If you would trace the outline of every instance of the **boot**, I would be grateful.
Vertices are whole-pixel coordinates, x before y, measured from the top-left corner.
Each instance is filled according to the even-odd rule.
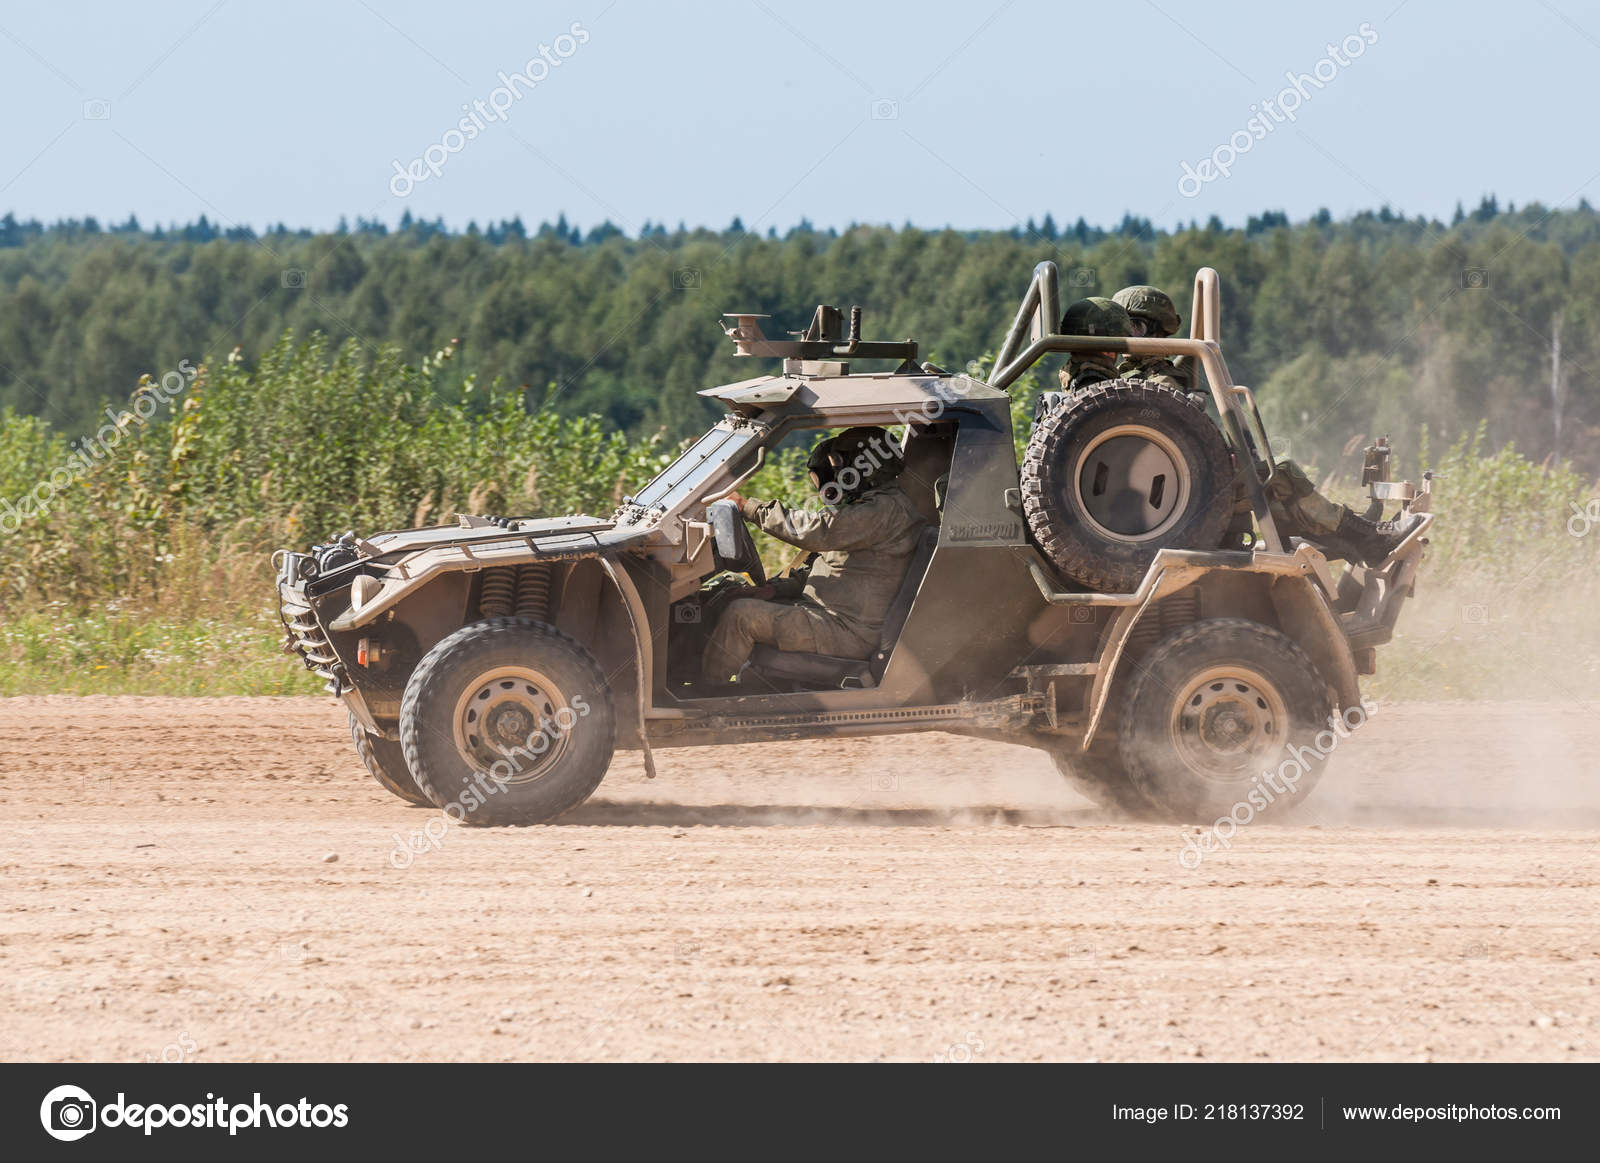
[[[1402,520],[1378,522],[1365,519],[1346,508],[1335,533],[1332,537],[1316,539],[1330,557],[1339,558],[1369,566],[1376,566],[1385,561],[1423,520],[1422,514],[1412,514]]]

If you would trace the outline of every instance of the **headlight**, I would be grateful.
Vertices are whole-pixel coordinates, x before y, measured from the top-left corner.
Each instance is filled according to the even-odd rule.
[[[382,584],[378,578],[368,574],[363,574],[356,577],[351,585],[350,594],[350,609],[354,611],[367,604],[376,596]]]

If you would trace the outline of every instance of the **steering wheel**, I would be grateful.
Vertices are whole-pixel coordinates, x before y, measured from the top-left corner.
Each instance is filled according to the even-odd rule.
[[[736,505],[731,500],[719,500],[707,506],[706,515],[713,534],[713,558],[718,569],[746,573],[756,586],[764,585],[767,579],[755,542]]]

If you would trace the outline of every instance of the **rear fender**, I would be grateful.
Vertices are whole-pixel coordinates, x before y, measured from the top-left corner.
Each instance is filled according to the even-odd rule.
[[[1328,601],[1315,582],[1321,558],[1304,545],[1291,554],[1161,550],[1136,592],[1122,595],[1087,594],[1055,591],[1037,563],[1030,567],[1041,592],[1052,605],[1117,606],[1099,643],[1096,668],[1087,703],[1088,722],[1081,748],[1089,751],[1104,717],[1116,678],[1128,665],[1129,646],[1141,624],[1156,626],[1161,602],[1193,586],[1200,593],[1200,617],[1242,616],[1282,630],[1300,644],[1316,663],[1341,710],[1360,704],[1355,658]]]

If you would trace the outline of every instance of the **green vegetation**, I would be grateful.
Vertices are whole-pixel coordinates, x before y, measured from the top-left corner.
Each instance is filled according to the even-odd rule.
[[[1271,215],[1241,232],[1212,227],[1163,234],[1131,219],[1120,230],[973,234],[858,228],[835,237],[802,228],[781,239],[702,231],[577,237],[563,224],[530,239],[514,228],[449,237],[434,227],[235,239],[65,227],[43,232],[0,219],[0,433],[0,693],[313,693],[319,684],[278,653],[269,551],[359,531],[446,520],[455,512],[607,513],[716,414],[693,390],[763,370],[735,357],[710,320],[723,308],[767,309],[795,327],[814,301],[865,304],[870,335],[918,335],[927,356],[953,368],[987,358],[1036,260],[1053,257],[1087,291],[1152,280],[1180,293],[1198,264],[1224,272],[1226,352],[1237,374],[1257,381],[1274,435],[1354,502],[1352,438],[1391,430],[1403,474],[1438,469],[1439,534],[1397,643],[1380,654],[1379,695],[1594,697],[1600,630],[1591,615],[1599,529],[1577,537],[1600,457],[1600,385],[1590,377],[1589,311],[1600,311],[1600,219],[1590,211],[1500,213],[1491,207],[1449,229],[1383,214],[1290,226]],[[804,449],[773,456],[747,492],[804,500]],[[1550,400],[1550,330],[1561,320],[1565,393],[1559,447]],[[1019,439],[1049,366],[1015,391]]]
[[[1508,447],[1487,455],[1481,430],[1453,445],[1437,462],[1437,531],[1419,581],[1418,598],[1404,610],[1394,643],[1379,652],[1379,676],[1368,686],[1379,697],[1591,700],[1600,697],[1600,623],[1592,614],[1600,600],[1600,523],[1587,524],[1587,514],[1600,513],[1600,489],[1565,465],[1535,464]],[[1423,433],[1421,456],[1427,458],[1427,433]]]
[[[335,354],[318,335],[297,346],[285,337],[252,369],[236,356],[172,383],[182,394],[157,404],[162,385],[147,376],[129,402],[112,408],[95,440],[77,445],[39,419],[0,413],[0,607],[7,621],[0,642],[0,692],[309,693],[319,686],[275,651],[282,634],[275,614],[269,555],[273,548],[325,540],[348,527],[368,531],[450,519],[455,512],[610,512],[625,492],[658,472],[672,452],[659,437],[631,440],[591,419],[527,413],[516,395],[479,390],[472,376],[457,378],[454,399],[440,387],[453,354],[449,347],[410,367],[388,350],[369,362],[353,342]]]
[[[816,302],[864,305],[869,337],[917,337],[927,358],[956,368],[998,344],[1035,262],[1051,258],[1062,268],[1065,294],[1109,293],[1130,282],[1154,282],[1173,294],[1185,314],[1194,269],[1211,264],[1223,274],[1225,349],[1236,380],[1257,386],[1269,421],[1298,458],[1329,472],[1350,467],[1341,452],[1352,437],[1414,433],[1423,423],[1448,442],[1486,420],[1489,448],[1513,442],[1536,462],[1553,452],[1600,476],[1600,220],[1593,209],[1502,208],[1491,198],[1449,226],[1379,210],[1336,222],[1324,213],[1298,225],[1269,212],[1234,230],[1215,221],[1168,232],[1131,216],[1112,231],[1050,221],[1005,233],[857,226],[836,235],[801,226],[782,236],[651,227],[634,239],[606,224],[582,234],[564,221],[527,232],[518,221],[457,234],[407,219],[396,232],[365,221],[340,234],[220,232],[206,221],[164,232],[69,221],[50,228],[0,217],[0,405],[50,419],[58,432],[87,435],[103,423],[99,404],[148,372],[160,376],[185,360],[218,366],[236,345],[249,362],[264,359],[285,331],[328,334],[333,349],[354,338],[370,360],[391,343],[412,362],[461,340],[460,366],[439,381],[450,395],[471,371],[485,384],[499,380],[532,408],[600,418],[608,431],[683,438],[714,414],[693,391],[752,374],[714,325],[723,310],[771,312],[773,329],[802,326]],[[1560,437],[1551,386],[1553,339],[1561,338]]]

